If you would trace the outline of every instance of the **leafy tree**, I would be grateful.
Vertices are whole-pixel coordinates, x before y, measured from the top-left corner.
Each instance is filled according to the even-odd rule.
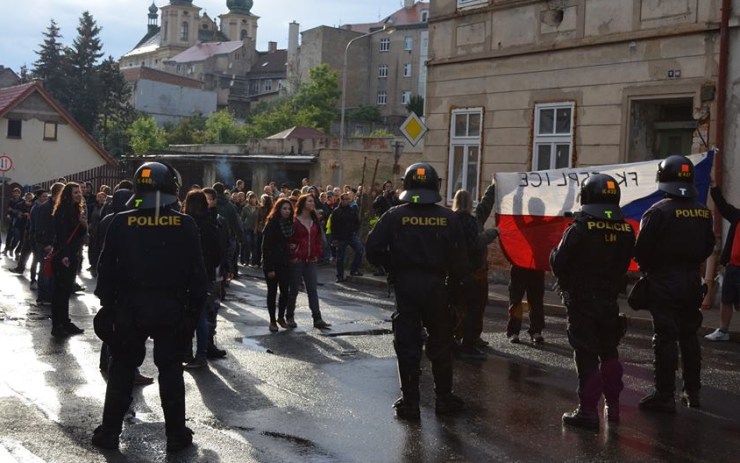
[[[108,151],[125,152],[126,148],[124,140],[120,136],[125,133],[125,128],[129,126],[135,118],[135,111],[130,103],[131,89],[120,72],[117,62],[110,55],[99,67],[98,74],[100,95],[99,104],[98,122],[96,130],[99,139]],[[111,132],[116,132],[116,136],[111,137]]]
[[[338,84],[338,74],[326,64],[322,64],[309,70],[310,83],[300,86],[297,92],[293,97],[293,106],[297,113],[303,111],[306,117],[310,115],[314,123],[312,126],[328,133],[331,126],[331,122],[337,119],[336,107],[341,94]]]
[[[134,155],[141,155],[150,153],[157,150],[161,150],[167,148],[166,133],[165,135],[164,130],[158,127],[154,118],[145,116],[137,119],[130,126],[127,131],[129,138],[129,144]]]
[[[206,118],[199,113],[190,117],[180,119],[177,124],[166,126],[168,144],[201,144],[205,142],[206,136],[205,132],[206,126]]]
[[[407,103],[405,107],[409,112],[414,112],[419,118],[423,117],[424,111],[424,98],[419,95],[415,95],[410,98],[409,103]]]
[[[379,123],[383,121],[379,110],[377,106],[373,105],[361,105],[351,110],[347,114],[347,119],[351,121]]]
[[[101,42],[99,36],[101,30],[89,12],[85,11],[80,18],[77,30],[78,34],[72,45],[67,51],[67,57],[69,64],[69,76],[68,87],[73,97],[70,99],[68,109],[79,123],[89,132],[93,134],[101,102],[101,89],[99,71],[97,63],[103,55]]]
[[[375,130],[374,130],[365,137],[370,138],[390,138],[394,137],[393,133],[389,131],[386,129],[377,129]]]
[[[206,143],[226,144],[245,143],[248,138],[247,132],[243,124],[239,123],[229,111],[222,110],[208,116],[205,122],[205,139]]]
[[[39,49],[35,52],[38,56],[38,60],[33,64],[33,68],[31,72],[31,77],[42,80],[44,84],[45,89],[66,108],[68,108],[70,95],[69,88],[68,62],[64,45],[61,42],[62,36],[59,28],[53,18],[43,35],[44,40]]]

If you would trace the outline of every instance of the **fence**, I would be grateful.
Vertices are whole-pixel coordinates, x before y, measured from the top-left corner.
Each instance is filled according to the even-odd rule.
[[[93,184],[94,191],[99,191],[101,185],[107,185],[112,188],[122,180],[132,176],[123,165],[104,165],[92,169],[63,176],[66,181],[79,183],[90,182]],[[39,187],[48,190],[52,184],[59,179],[51,179],[46,181],[39,183]]]

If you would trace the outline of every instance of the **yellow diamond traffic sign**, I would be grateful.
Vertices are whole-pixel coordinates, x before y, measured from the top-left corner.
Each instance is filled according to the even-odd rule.
[[[402,124],[400,128],[401,133],[405,136],[408,141],[414,146],[423,138],[428,129],[420,118],[412,111],[407,118]]]

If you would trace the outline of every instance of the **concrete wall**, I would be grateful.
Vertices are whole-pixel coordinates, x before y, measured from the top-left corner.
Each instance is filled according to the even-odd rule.
[[[3,117],[0,121],[0,153],[11,157],[13,161],[13,169],[5,174],[10,183],[15,182],[25,186],[83,171],[106,164],[106,160],[99,155],[75,129],[68,124],[59,123],[57,127],[57,141],[44,140],[44,123],[37,119],[30,119],[22,121],[22,139],[16,139],[6,138],[8,121]]]
[[[740,25],[740,0],[732,0],[732,11],[734,15],[730,24],[735,26],[730,31],[730,43],[728,57],[728,73],[724,143],[723,164],[723,187],[726,198],[737,207],[740,207],[740,29],[737,25]]]
[[[176,123],[181,117],[188,117],[198,112],[206,116],[216,111],[217,105],[217,92],[197,89],[147,80],[139,80],[132,96],[135,109],[146,113],[154,117],[160,125],[166,123]]]

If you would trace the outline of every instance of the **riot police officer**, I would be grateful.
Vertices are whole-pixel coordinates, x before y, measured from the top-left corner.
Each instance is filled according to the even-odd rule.
[[[655,377],[655,391],[642,399],[639,404],[639,409],[674,413],[675,372],[678,366],[678,345],[681,352],[683,384],[683,403],[693,407],[699,407],[700,372],[701,354],[697,334],[703,318],[700,309],[703,298],[700,265],[712,252],[715,242],[710,211],[696,199],[698,192],[694,182],[694,166],[686,156],[673,155],[660,162],[657,173],[658,189],[665,193],[665,197],[649,208],[642,217],[635,249],[635,258],[648,280],[649,288],[649,303],[655,333],[653,338]]]
[[[194,327],[197,311],[205,302],[207,281],[197,227],[192,218],[173,210],[171,205],[176,204],[180,176],[172,167],[156,162],[146,162],[135,172],[134,193],[128,203],[134,209],[118,213],[110,223],[99,261],[96,294],[101,300],[102,311],[108,311],[112,326],[101,330],[96,325],[96,332],[108,332],[103,340],[109,344],[112,356],[103,414],[103,424],[96,429],[92,441],[98,447],[113,449],[118,447],[123,418],[130,404],[135,371],[144,359],[146,338],[151,337],[154,342],[154,361],[158,368],[161,400],[165,421],[168,451],[176,451],[192,444],[192,431],[185,426],[185,396],[182,367],[178,342],[180,330]]]
[[[579,406],[575,411],[563,414],[563,424],[599,429],[597,405],[603,393],[605,399],[605,418],[611,422],[619,421],[619,395],[623,388],[622,377],[623,369],[618,357],[617,347],[620,336],[619,308],[617,298],[632,256],[635,240],[633,228],[624,221],[619,204],[621,192],[617,181],[609,175],[598,174],[590,176],[582,185],[580,194],[581,211],[565,231],[561,241],[551,254],[551,267],[558,281],[563,301],[567,308],[568,338],[573,349],[578,381]]]
[[[462,408],[463,401],[452,393],[452,370],[453,316],[449,308],[450,290],[458,291],[460,279],[464,276],[466,251],[462,228],[457,215],[449,209],[436,205],[441,199],[439,192],[439,179],[433,167],[425,163],[416,163],[407,168],[403,181],[405,190],[398,198],[404,203],[388,210],[379,220],[366,241],[367,259],[374,265],[388,269],[394,284],[396,295],[396,311],[392,317],[395,350],[397,355],[399,376],[403,395],[393,406],[399,418],[418,419],[420,415],[419,404],[419,380],[422,349],[422,324],[427,331],[426,353],[432,364],[436,397],[436,414],[456,412]]]

